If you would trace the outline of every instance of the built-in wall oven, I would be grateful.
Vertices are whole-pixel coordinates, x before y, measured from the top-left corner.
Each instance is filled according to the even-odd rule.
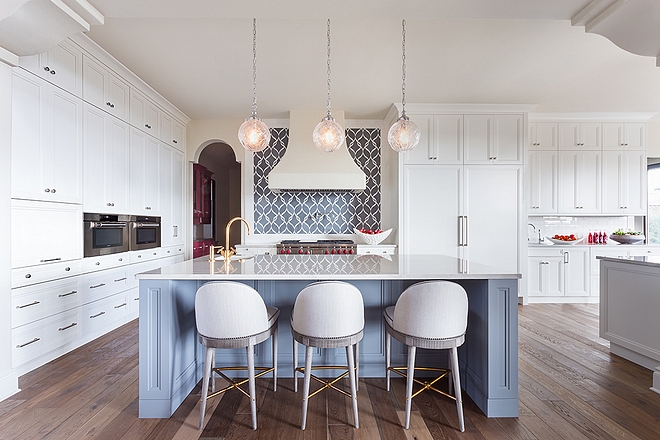
[[[130,217],[126,215],[100,214],[93,213],[84,213],[83,217],[84,233],[84,257],[90,257],[122,252],[129,251],[129,235]]]
[[[161,243],[161,217],[145,216],[131,216],[130,239],[129,250],[140,250],[160,247]]]

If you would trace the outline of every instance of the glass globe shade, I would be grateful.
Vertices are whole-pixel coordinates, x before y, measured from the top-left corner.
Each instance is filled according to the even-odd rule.
[[[262,121],[254,116],[246,120],[240,127],[238,133],[238,137],[241,144],[246,150],[253,152],[259,152],[264,150],[269,144],[271,135],[268,126]]]
[[[344,141],[345,137],[344,131],[340,124],[335,121],[331,116],[326,116],[315,128],[313,132],[313,141],[317,148],[326,152],[332,152],[338,150]]]
[[[393,150],[399,152],[403,152],[411,150],[419,143],[421,133],[417,125],[413,122],[409,120],[406,116],[402,116],[391,126],[388,132],[388,141]]]

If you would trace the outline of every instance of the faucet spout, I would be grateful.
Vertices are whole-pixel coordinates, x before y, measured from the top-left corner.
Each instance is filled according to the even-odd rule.
[[[229,238],[230,228],[232,224],[236,221],[241,221],[245,224],[247,231],[248,235],[250,235],[251,231],[250,227],[247,221],[241,217],[235,217],[229,221],[226,227],[226,238],[224,250],[221,253],[227,262],[231,256],[235,254],[236,250],[232,247],[230,247],[229,242]]]

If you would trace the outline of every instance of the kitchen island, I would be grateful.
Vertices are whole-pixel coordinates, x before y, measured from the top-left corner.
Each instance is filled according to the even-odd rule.
[[[599,332],[601,337],[610,341],[610,352],[654,371],[652,389],[660,394],[660,321],[659,317],[660,307],[660,257],[635,257],[624,259],[599,256],[600,264],[600,309]]]
[[[144,418],[169,418],[202,377],[204,354],[203,347],[197,341],[194,313],[194,296],[199,286],[208,281],[231,280],[245,283],[256,289],[267,304],[280,308],[279,330],[278,377],[293,377],[292,344],[289,322],[290,312],[299,291],[309,283],[320,280],[343,280],[360,288],[365,303],[365,331],[360,347],[360,376],[365,377],[385,377],[385,334],[381,310],[395,303],[400,294],[410,285],[423,280],[450,280],[461,284],[468,292],[469,310],[466,341],[459,351],[462,388],[488,417],[516,417],[518,413],[517,307],[519,274],[507,274],[494,268],[443,255],[258,255],[244,260],[210,262],[206,256],[136,275],[140,282],[139,359],[139,417]],[[314,365],[345,364],[343,350],[325,350],[322,355],[315,353]],[[218,363],[244,364],[244,350],[219,350],[216,358]],[[271,344],[260,344],[255,350],[255,364],[268,365],[272,360]],[[418,365],[438,364],[447,358],[432,351],[418,354]],[[405,347],[393,341],[392,364],[405,365]]]

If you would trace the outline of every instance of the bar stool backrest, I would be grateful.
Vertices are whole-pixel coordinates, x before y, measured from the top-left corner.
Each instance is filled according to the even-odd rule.
[[[361,293],[355,286],[344,282],[328,281],[313,283],[301,290],[296,299],[292,313],[291,320],[292,325],[297,332],[303,335],[312,336],[320,338],[336,338],[349,336],[364,330],[364,305]]]
[[[269,325],[267,311],[264,301],[256,290],[244,284],[236,282],[209,282],[199,288],[195,298],[195,312],[197,329],[200,334],[208,338],[234,338],[245,337],[258,334],[267,330]]]
[[[445,339],[458,337],[464,334],[467,326],[468,300],[466,291],[457,283],[445,281],[428,281],[415,284],[407,288],[401,295],[395,305],[392,327],[396,330],[404,334],[432,339]]]

